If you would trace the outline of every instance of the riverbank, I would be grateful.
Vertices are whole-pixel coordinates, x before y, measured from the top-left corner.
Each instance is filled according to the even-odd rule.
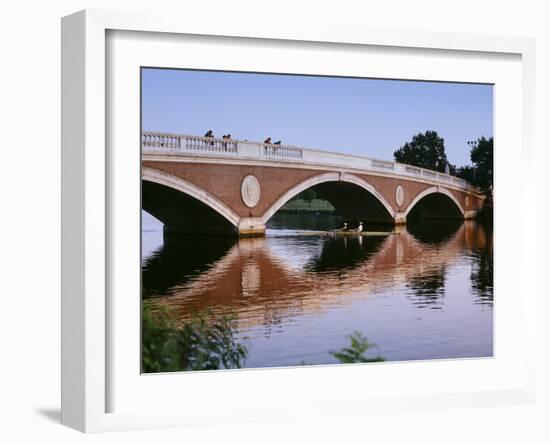
[[[289,213],[318,213],[323,214],[330,215],[334,214],[336,210],[328,201],[321,199],[315,198],[310,200],[306,200],[299,198],[287,202],[285,206],[280,209],[280,212]]]

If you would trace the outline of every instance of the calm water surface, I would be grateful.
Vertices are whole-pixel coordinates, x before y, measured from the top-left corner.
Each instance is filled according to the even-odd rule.
[[[346,336],[355,331],[360,331],[379,347],[368,351],[367,356],[381,356],[392,361],[425,359],[493,356],[493,265],[492,232],[475,222],[425,221],[384,235],[363,237],[330,237],[303,235],[296,228],[320,229],[331,228],[342,220],[328,216],[298,216],[281,214],[273,218],[265,238],[242,239],[194,237],[163,241],[161,226],[145,223],[142,235],[142,265],[143,299],[151,304],[170,306],[183,319],[189,318],[193,311],[209,309],[216,314],[231,311],[236,313],[238,320],[238,340],[244,340],[249,350],[246,367],[292,366],[303,363],[326,364],[338,362],[329,352],[339,350],[348,344]]]

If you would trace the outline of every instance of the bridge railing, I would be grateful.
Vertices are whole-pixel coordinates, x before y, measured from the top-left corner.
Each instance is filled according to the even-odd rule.
[[[296,162],[337,167],[344,167],[389,173],[423,179],[439,183],[447,184],[466,189],[474,189],[467,181],[447,174],[391,161],[375,159],[362,156],[344,154],[280,144],[270,144],[222,138],[152,132],[142,132],[142,153],[161,153],[191,155],[230,157],[248,159],[257,159],[274,160],[284,162]]]
[[[142,147],[144,151],[185,152],[200,152],[223,153],[237,153],[237,141],[235,140],[211,137],[192,136],[173,134],[167,134],[151,132],[144,132],[142,135]]]
[[[467,181],[458,177],[443,173],[427,169],[421,168],[415,166],[407,165],[399,163],[393,163],[397,166],[399,166],[404,170],[404,174],[418,177],[422,177],[439,182],[450,183],[454,185],[459,187],[468,188],[472,187]]]
[[[278,144],[263,144],[263,154],[265,157],[276,158],[290,158],[303,159],[303,149],[298,147],[282,145]]]

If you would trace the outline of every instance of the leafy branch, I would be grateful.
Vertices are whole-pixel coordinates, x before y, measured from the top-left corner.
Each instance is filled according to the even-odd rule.
[[[215,319],[207,312],[202,312],[195,315],[193,319],[179,325],[166,309],[154,312],[145,303],[142,313],[142,367],[144,372],[162,372],[196,370],[213,370],[223,368],[240,368],[244,366],[248,353],[246,346],[236,341],[237,325],[234,316],[228,315]]]
[[[335,357],[342,363],[354,363],[377,362],[382,362],[386,360],[380,357],[368,358],[363,354],[372,348],[377,348],[377,344],[370,344],[368,340],[360,331],[356,331],[347,337],[350,339],[350,346],[342,348],[339,352],[330,352]]]

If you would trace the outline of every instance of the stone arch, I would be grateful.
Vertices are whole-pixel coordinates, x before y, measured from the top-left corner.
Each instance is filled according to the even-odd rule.
[[[142,181],[146,181],[164,186],[180,192],[189,196],[209,207],[225,219],[234,226],[238,226],[240,219],[239,215],[224,203],[208,192],[189,182],[173,175],[151,168],[144,167],[142,170]]]
[[[386,210],[391,219],[395,219],[395,212],[391,206],[377,189],[365,180],[353,174],[337,172],[327,172],[309,178],[299,183],[287,191],[278,199],[271,206],[260,218],[264,224],[282,207],[295,196],[304,191],[316,185],[329,182],[342,182],[354,184],[359,187],[369,192],[375,199],[379,201]]]
[[[416,205],[418,203],[425,197],[431,194],[437,193],[442,194],[448,197],[452,201],[463,216],[464,216],[465,211],[461,204],[452,192],[445,188],[440,186],[435,186],[428,188],[418,194],[409,204],[405,210],[404,215],[407,216]]]

